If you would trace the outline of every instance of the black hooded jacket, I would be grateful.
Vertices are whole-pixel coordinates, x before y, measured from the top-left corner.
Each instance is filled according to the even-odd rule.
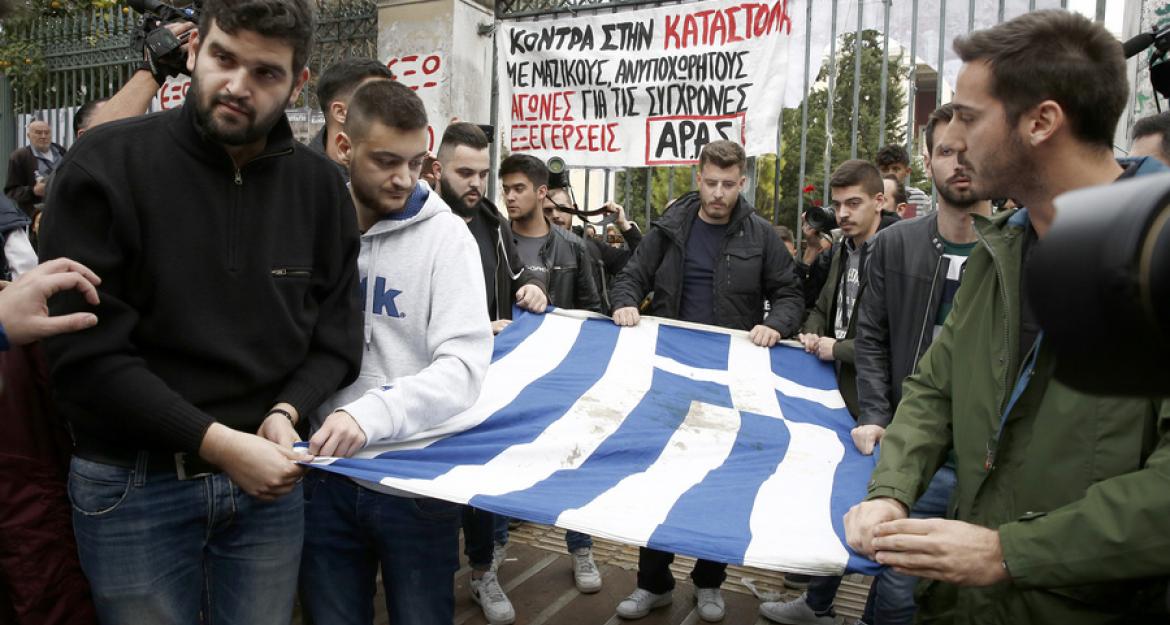
[[[732,211],[725,237],[722,242],[714,279],[714,315],[717,326],[748,331],[759,323],[773,328],[783,336],[792,336],[800,326],[804,310],[804,298],[795,262],[770,223],[756,214],[750,203],[741,195]],[[655,222],[615,282],[611,296],[614,309],[638,305],[651,290],[655,294],[648,314],[668,318],[678,318],[683,290],[686,243],[700,204],[698,193],[692,192],[680,197],[659,221]],[[764,300],[770,302],[770,314],[764,319]]]

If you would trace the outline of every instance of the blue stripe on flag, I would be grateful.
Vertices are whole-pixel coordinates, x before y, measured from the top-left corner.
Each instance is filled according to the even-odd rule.
[[[881,569],[877,563],[857,554],[846,544],[843,518],[851,506],[865,498],[869,479],[876,465],[876,456],[862,456],[857,452],[850,432],[857,424],[845,408],[831,409],[812,401],[791,397],[776,391],[784,418],[795,422],[808,423],[831,429],[846,451],[836,468],[830,499],[830,514],[834,531],[849,554],[847,571],[872,575]],[[798,349],[777,347],[772,349],[772,373],[810,387],[824,389],[837,389],[836,378],[832,366]]]
[[[688,366],[726,371],[728,367],[728,358],[731,335],[666,325],[659,325],[656,355],[670,358]]]
[[[708,382],[701,382],[659,370],[654,370],[651,389],[615,431],[576,469],[560,470],[528,489],[497,496],[477,496],[468,501],[470,505],[497,513],[552,525],[562,511],[582,507],[629,476],[646,470],[658,459],[665,445],[689,413],[692,400],[728,408],[732,405],[727,387]],[[533,510],[541,510],[542,514],[534,514]]]
[[[508,405],[479,425],[454,437],[441,440],[423,449],[385,452],[376,459],[408,459],[409,462],[395,463],[395,477],[419,479],[433,479],[449,471],[452,465],[485,464],[509,447],[534,441],[549,425],[561,417],[605,372],[619,333],[619,328],[609,319],[591,319],[585,321],[573,347],[559,365],[547,374],[531,383]],[[357,467],[369,461],[340,460],[333,464],[345,467],[353,461]]]
[[[734,563],[741,564],[752,537],[750,523],[756,497],[762,484],[773,475],[787,452],[791,436],[783,420],[740,411],[741,426],[730,454],[723,464],[708,474],[706,478],[681,496],[662,525],[651,536],[649,544],[658,548],[691,545],[685,555],[718,560],[728,553],[741,555]]]
[[[500,334],[495,337],[493,354],[491,362],[494,363],[508,354],[540,327],[545,318],[545,314],[534,314],[513,305],[513,321]]]
[[[812,388],[823,390],[836,390],[838,386],[832,364],[821,362],[816,356],[807,353],[800,349],[786,346],[777,346],[770,349],[771,367],[773,372],[798,384]]]

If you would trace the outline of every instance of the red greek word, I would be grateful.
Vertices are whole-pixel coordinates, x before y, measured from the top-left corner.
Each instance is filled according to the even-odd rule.
[[[443,64],[442,57],[436,54],[426,56],[413,54],[404,56],[391,58],[385,66],[395,75],[395,79],[414,90],[433,88],[438,86],[438,76]]]
[[[616,129],[620,125],[616,123],[602,124],[559,124],[542,123],[538,124],[512,124],[510,150],[515,152],[545,150],[558,151],[602,152],[618,152]]]
[[[512,119],[527,121],[574,121],[570,97],[575,92],[569,91],[541,94],[514,94],[512,100]]]
[[[685,15],[665,16],[664,49],[681,49],[700,46],[720,46],[749,39],[766,36],[774,32],[791,33],[792,21],[787,10],[787,0],[778,0],[771,5],[762,3],[746,3],[717,10],[705,10]]]

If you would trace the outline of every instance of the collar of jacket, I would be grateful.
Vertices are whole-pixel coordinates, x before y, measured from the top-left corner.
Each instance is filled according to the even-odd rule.
[[[487,220],[489,224],[498,229],[506,223],[506,221],[497,208],[489,199],[482,197],[477,205],[477,210],[479,215]]]
[[[237,169],[223,145],[207,136],[196,117],[194,100],[188,99],[170,125],[170,131],[181,147],[201,160],[228,171],[233,171]],[[248,163],[244,164],[241,169],[256,161],[267,157],[288,155],[292,153],[296,142],[286,116],[282,113],[266,138],[265,148]]]
[[[679,245],[685,245],[692,224],[700,208],[700,199],[697,191],[690,191],[679,198],[654,225],[661,228]],[[727,225],[728,233],[735,232],[740,224],[754,213],[754,208],[741,192],[738,197]]]

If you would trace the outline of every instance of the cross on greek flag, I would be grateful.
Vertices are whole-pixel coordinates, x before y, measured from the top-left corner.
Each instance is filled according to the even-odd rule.
[[[634,328],[618,328],[610,319],[582,312],[555,310],[544,315],[520,314],[498,338],[481,397],[471,409],[409,442],[367,449],[352,459],[317,459],[316,467],[350,476],[378,489],[436,497],[535,522],[551,524],[616,541],[725,562],[801,573],[875,572],[876,564],[852,553],[844,542],[843,514],[863,497],[875,458],[859,455],[850,439],[853,422],[838,391],[832,367],[793,347],[759,348],[742,332],[646,317]]]

